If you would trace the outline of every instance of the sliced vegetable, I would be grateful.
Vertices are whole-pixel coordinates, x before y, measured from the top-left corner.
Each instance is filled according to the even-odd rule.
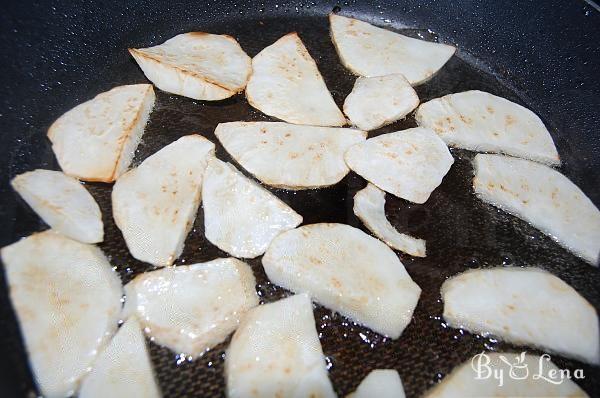
[[[98,95],[94,98],[75,107],[63,115],[52,124],[48,131],[48,137],[52,143],[52,148],[61,167],[65,174],[87,181],[113,182],[128,169],[143,133],[156,99],[151,84],[139,84],[116,87]]]
[[[344,159],[344,154],[349,147],[366,139],[366,132],[350,129],[307,126],[302,126],[278,122],[232,122],[219,124],[214,133],[225,148],[238,163],[265,184],[288,189],[303,189],[330,186],[340,181],[349,171]]]
[[[418,85],[430,79],[452,56],[456,50],[453,46],[425,41],[408,37],[370,24],[356,19],[349,18],[330,13],[329,18],[332,39],[342,63],[354,73],[360,76],[372,77],[389,75],[398,73],[404,75],[411,85]]]
[[[273,239],[282,232],[295,228],[302,222],[302,217],[274,195],[246,177],[229,164],[212,157],[209,161],[205,174],[203,184],[203,201],[205,233],[207,239],[222,250],[236,257],[253,258],[263,254]]]
[[[119,278],[99,248],[72,240],[54,231],[50,231],[34,234],[2,249],[1,254],[13,307],[16,313],[35,380],[42,395],[46,397],[66,397],[75,393],[82,377],[86,375],[98,354],[106,345],[116,330],[121,310],[122,287]]]
[[[190,135],[181,138],[163,148],[143,161],[139,166],[120,177],[113,188],[112,195],[113,214],[116,224],[121,231],[132,256],[139,260],[159,266],[170,266],[180,255],[184,246],[184,241],[194,222],[201,199],[201,191],[202,181],[208,158],[214,155],[214,144],[201,136],[197,135]]]
[[[273,44],[267,47],[254,57],[252,61],[252,73],[246,89],[246,95],[250,105],[264,113],[290,123],[321,126],[341,126],[347,123],[345,118],[333,99],[316,65],[297,33],[290,33],[281,38]]]
[[[394,74],[377,77],[358,77],[351,92],[346,98],[343,109],[345,114],[349,117],[352,124],[363,130],[373,130],[402,119],[419,105],[419,97],[404,76],[400,74]]]
[[[195,357],[225,340],[235,329],[246,312],[258,304],[258,297],[255,290],[255,279],[249,266],[237,259],[225,258],[197,264],[165,268],[138,275],[125,286],[126,296],[125,316],[136,315],[146,332],[159,344],[166,346],[175,352]]]
[[[226,35],[218,35],[202,32],[188,32],[174,37],[157,46],[128,50],[134,58],[148,79],[154,83],[161,90],[199,100],[221,100],[232,96],[244,90],[251,71],[251,60],[233,37]]]
[[[227,388],[227,396],[231,398],[262,397],[267,398],[290,397],[313,397],[332,398],[336,396],[328,377],[325,360],[315,325],[311,301],[307,295],[296,295],[252,309],[244,318],[232,339],[225,357],[225,369]]]
[[[11,181],[11,185],[32,208],[50,227],[68,237],[86,243],[96,243],[103,241],[103,227],[102,216],[99,206],[90,194],[78,180],[58,171],[37,169],[17,176]]]
[[[293,230],[285,232],[274,239],[263,257],[262,262],[267,275],[272,282],[296,293],[308,293],[315,301],[376,331],[394,339],[398,338],[412,319],[412,314],[420,296],[421,289],[410,277],[394,252],[382,242],[366,234],[360,230],[343,224],[328,224],[322,223],[303,226]]]
[[[535,268],[490,268],[467,271],[444,282],[441,292],[444,303],[443,317],[450,326],[497,337],[518,344],[527,344],[595,364],[600,363],[600,339],[597,313],[592,305],[567,284],[557,277],[545,271]]]
[[[426,102],[419,107],[416,113],[416,119],[420,126],[428,127],[437,133],[448,145],[471,150],[485,152],[497,152],[533,160],[553,165],[559,164],[560,160],[551,135],[539,117],[527,108],[497,96],[482,91],[468,91],[460,93],[452,94]]]
[[[594,266],[598,266],[600,259],[600,211],[586,195],[569,179],[554,169],[534,162],[498,155],[479,154],[474,158],[475,176],[473,182],[474,190],[480,199],[504,210],[528,222],[549,236],[562,246],[579,256]]]
[[[425,128],[412,128],[406,130],[382,135],[369,139],[365,142],[357,144],[349,148],[345,155],[345,160],[349,168],[379,188],[396,196],[417,203],[425,203],[435,188],[441,184],[443,178],[447,173],[454,161],[445,143],[430,130]]]
[[[357,192],[354,197],[354,205],[353,209],[354,213],[365,225],[371,232],[391,247],[409,254],[413,256],[422,257],[426,257],[426,245],[425,241],[399,232],[390,224],[385,214],[385,193],[374,185],[369,183],[365,188]]]

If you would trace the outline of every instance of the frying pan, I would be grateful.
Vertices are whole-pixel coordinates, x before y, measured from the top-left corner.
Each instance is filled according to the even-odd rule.
[[[193,30],[233,34],[251,57],[288,31],[298,31],[317,63],[338,105],[350,91],[355,78],[341,66],[328,35],[327,14],[333,10],[415,37],[455,44],[460,50],[434,79],[416,89],[422,101],[450,93],[473,89],[490,91],[533,109],[550,129],[564,163],[560,169],[600,206],[600,100],[600,12],[596,4],[580,1],[482,0],[394,1],[366,2],[190,1],[167,2],[132,0],[126,2],[88,1],[20,1],[4,2],[0,18],[0,105],[0,171],[0,242],[2,246],[47,227],[11,190],[7,182],[15,175],[34,168],[59,169],[44,133],[53,120],[75,105],[117,85],[147,81],[125,49],[157,44],[179,33]],[[399,371],[408,397],[419,396],[459,364],[484,349],[520,351],[526,349],[444,326],[439,288],[445,278],[470,268],[493,266],[536,266],[549,270],[569,283],[598,309],[600,305],[600,272],[558,246],[526,223],[475,200],[471,186],[473,152],[452,150],[456,163],[425,205],[414,205],[387,195],[386,213],[396,228],[428,240],[428,258],[417,259],[398,253],[402,261],[423,292],[412,321],[399,340],[392,341],[316,305],[315,318],[334,387],[341,396],[351,392],[372,368],[394,368]],[[217,143],[213,131],[218,122],[270,119],[249,107],[242,94],[216,103],[196,101],[158,91],[157,104],[133,164],[183,135],[197,131]],[[192,363],[150,342],[152,360],[165,397],[223,396],[224,390],[223,367],[226,341]],[[306,222],[341,222],[365,229],[352,213],[352,196],[367,183],[352,172],[342,182],[328,189],[294,192],[271,190],[302,215]],[[0,397],[35,396],[36,392],[2,274],[0,298]],[[132,258],[111,216],[110,184],[90,183],[86,185],[103,209],[105,240],[101,245],[125,283],[151,267]],[[178,264],[189,264],[226,256],[204,238],[201,210]],[[583,369],[586,379],[577,381],[591,396],[600,396],[600,369],[554,355],[553,359],[561,368]],[[258,259],[249,262],[257,278],[257,289],[263,302],[270,302],[290,293],[269,283]],[[376,131],[374,135],[415,126],[414,118],[409,118]],[[217,155],[227,161],[233,161],[218,144]]]

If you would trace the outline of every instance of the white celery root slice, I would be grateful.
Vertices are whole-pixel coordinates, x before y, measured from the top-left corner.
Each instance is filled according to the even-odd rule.
[[[350,147],[345,155],[345,160],[349,168],[381,189],[403,199],[420,204],[426,202],[433,190],[441,184],[443,178],[447,173],[454,161],[445,143],[434,133],[430,130],[425,128],[412,128],[406,130],[380,135]]]
[[[490,268],[467,271],[445,281],[440,290],[444,304],[443,315],[446,322],[452,327],[465,329],[475,333],[494,336],[518,344],[527,344],[595,364],[600,363],[600,357],[598,316],[593,306],[561,279],[547,272],[537,268]]]
[[[172,264],[182,252],[185,239],[194,222],[201,199],[201,185],[208,158],[214,154],[214,144],[200,135],[187,135],[161,149],[146,159],[136,168],[121,176],[114,186],[112,193],[113,216],[133,257],[157,266],[167,266]]]
[[[202,187],[205,233],[207,239],[222,250],[235,257],[248,258],[254,258],[263,254],[273,239],[282,232],[295,228],[302,222],[302,217],[286,204],[274,195],[253,181],[247,178],[230,164],[221,161],[216,158],[208,160],[208,165],[205,172]]]
[[[91,245],[72,240],[54,231],[50,230],[41,233],[37,233],[1,249],[1,255],[5,270],[12,304],[17,316],[36,383],[42,395],[49,398],[70,396],[77,390],[80,380],[88,371],[99,351],[107,344],[117,327],[121,309],[122,287],[119,278],[100,249]]]
[[[211,101],[220,100],[230,97],[244,90],[251,71],[251,60],[233,37],[226,35],[219,35],[202,32],[188,32],[176,36],[157,46],[137,49],[130,48],[129,52],[134,58],[148,79],[154,83],[161,90],[198,100],[207,100]]]
[[[385,192],[370,183],[366,187],[355,194],[353,210],[355,215],[359,218],[372,233],[391,247],[417,257],[426,257],[426,245],[425,241],[399,232],[390,224],[385,214]]]
[[[333,99],[319,71],[315,62],[296,33],[290,33],[264,49],[252,59],[252,73],[246,88],[246,96],[251,106],[266,114],[290,123],[323,126],[341,126],[347,123],[345,118]]]
[[[346,97],[343,108],[344,112],[348,117],[353,125],[363,130],[373,130],[402,119],[419,105],[419,98],[415,91],[403,75],[398,74],[373,77],[358,77],[350,94]]]
[[[457,367],[438,384],[425,394],[424,398],[470,398],[493,397],[560,397],[583,398],[588,396],[579,386],[569,379],[557,379],[560,370],[549,358],[530,354],[502,353],[487,353],[479,354]]]
[[[234,331],[243,315],[251,308],[258,305],[258,297],[255,290],[255,280],[251,268],[245,263],[233,258],[223,258],[203,263],[165,268],[139,275],[125,286],[126,298],[124,317],[136,315],[148,335],[152,337],[156,343],[166,346],[174,352],[196,357],[225,340],[230,333]]]
[[[102,216],[99,206],[91,195],[78,180],[58,171],[37,169],[19,175],[12,179],[11,185],[25,201],[50,227],[68,237],[86,243],[96,243],[103,241],[103,227]]]
[[[474,159],[475,177],[473,181],[474,190],[479,198],[530,223],[542,232],[548,235],[559,244],[585,260],[594,266],[598,266],[600,254],[600,211],[586,195],[572,182],[562,174],[548,166],[525,160],[499,155],[478,154]]]
[[[503,153],[554,165],[560,164],[559,156],[550,133],[537,115],[528,109],[501,97],[485,92],[475,90],[451,94],[429,101],[419,106],[415,116],[419,125],[432,129],[450,146],[477,151]]]
[[[230,155],[243,167],[263,183],[272,186],[294,190],[324,187],[334,185],[347,175],[349,170],[344,160],[344,154],[350,146],[365,141],[367,133],[362,131],[353,129],[295,125],[281,122],[232,122],[219,124],[214,133]]]
[[[351,71],[360,76],[374,77],[395,74],[403,74],[412,86],[428,81],[452,56],[456,50],[453,46],[425,41],[408,37],[370,24],[362,21],[333,14],[329,14],[329,19],[332,39],[342,63]]]
[[[370,398],[374,397],[383,398],[405,398],[405,395],[402,383],[399,375],[397,371],[392,369],[377,369],[370,372],[361,382],[355,392],[348,395],[347,398]]]
[[[98,95],[94,98],[79,105],[65,113],[52,124],[48,131],[48,137],[52,143],[52,148],[60,166],[66,174],[87,181],[113,182],[128,169],[143,134],[155,101],[155,95],[151,84],[129,85],[119,86]]]
[[[379,333],[395,339],[399,337],[411,320],[420,295],[421,289],[410,277],[395,253],[382,242],[353,227],[343,224],[321,224],[308,225],[283,233],[273,240],[262,260],[268,278],[274,283],[297,293],[307,293],[317,302]]]
[[[263,398],[294,397],[305,397],[334,398],[335,394],[328,376],[325,360],[315,326],[312,303],[307,295],[296,295],[281,300],[256,307],[248,312],[233,336],[225,358],[225,371],[228,397],[233,398],[259,397]]]
[[[137,319],[133,316],[122,325],[104,351],[100,353],[93,365],[90,374],[84,379],[78,397],[83,398],[127,398],[131,397],[160,398],[161,394],[155,377],[145,339]]]

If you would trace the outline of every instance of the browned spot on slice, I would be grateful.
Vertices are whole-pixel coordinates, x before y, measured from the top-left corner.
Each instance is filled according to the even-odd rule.
[[[60,295],[57,291],[53,291],[52,294],[51,300],[54,305],[55,308],[59,308],[67,305],[70,304],[70,300],[68,297],[64,297]]]
[[[505,118],[505,122],[506,126],[509,126],[515,123],[515,121],[516,121],[514,117],[510,115],[506,115]]]
[[[488,113],[493,114],[495,113],[495,111],[491,106],[487,106],[486,109]]]
[[[312,264],[318,265],[322,264],[322,261],[319,259],[313,256],[311,256],[310,255],[309,260]]]
[[[472,123],[472,119],[465,116],[461,114],[462,115],[459,115],[460,120],[464,123],[466,124],[470,124]]]
[[[337,279],[333,277],[332,276],[331,281],[332,284],[335,288],[340,289],[342,286],[341,282]]]
[[[188,35],[196,37],[201,37],[209,35],[208,33],[204,32],[188,32]]]
[[[500,184],[500,188],[501,190],[514,196],[517,197],[519,196],[519,194],[512,191],[504,186],[505,185]]]
[[[54,204],[44,199],[42,199],[41,202],[41,206],[46,207],[57,213],[62,213],[62,207]]]
[[[561,292],[566,292],[570,291],[570,287],[562,282],[563,281],[552,279],[550,279],[549,282],[551,288]]]

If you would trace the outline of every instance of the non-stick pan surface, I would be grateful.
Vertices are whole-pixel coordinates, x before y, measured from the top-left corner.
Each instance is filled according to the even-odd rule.
[[[106,89],[121,84],[146,82],[125,48],[157,44],[178,33],[193,30],[232,34],[251,57],[289,31],[297,31],[313,55],[338,105],[342,103],[356,79],[341,65],[329,38],[326,14],[332,10],[418,37],[457,44],[460,50],[433,80],[417,88],[421,101],[469,89],[485,90],[522,104],[538,112],[551,131],[564,162],[563,170],[599,205],[599,156],[600,86],[593,73],[600,62],[600,13],[582,2],[506,2],[434,2],[386,2],[369,6],[352,3],[250,4],[184,2],[180,4],[129,2],[128,6],[86,3],[73,7],[65,3],[13,3],[1,17],[2,66],[2,166],[0,242],[3,246],[46,226],[8,187],[8,179],[19,173],[38,167],[59,169],[44,134],[49,124],[64,111]],[[578,259],[526,223],[476,200],[471,185],[473,152],[452,150],[456,163],[425,205],[414,205],[387,194],[386,213],[395,227],[427,240],[428,256],[422,260],[398,253],[404,265],[423,291],[412,321],[399,340],[391,341],[322,307],[315,307],[315,317],[334,386],[340,397],[352,391],[372,368],[394,368],[399,371],[408,397],[419,396],[459,364],[482,350],[537,351],[500,342],[444,326],[439,289],[445,278],[470,268],[494,266],[538,266],[558,275],[588,299],[596,308],[600,308],[600,272]],[[179,137],[196,131],[217,144],[217,154],[222,160],[233,161],[214,137],[213,130],[220,121],[272,120],[251,108],[242,94],[222,102],[199,102],[157,91],[157,103],[133,165]],[[165,397],[224,396],[223,362],[227,341],[192,362],[150,342],[151,356]],[[352,212],[352,196],[367,183],[352,172],[341,183],[326,189],[294,192],[270,189],[304,217],[304,223],[341,222],[365,229]],[[0,303],[1,349],[0,397],[23,396],[36,393],[3,280]],[[86,185],[102,208],[106,240],[100,245],[125,282],[153,267],[132,258],[111,216],[110,184],[90,183]],[[227,256],[204,238],[201,210],[177,265],[194,263]],[[554,355],[553,359],[560,367],[584,369],[585,379],[577,382],[592,396],[600,396],[600,369]],[[249,261],[256,276],[261,302],[271,302],[290,293],[269,283],[258,259]],[[371,136],[416,126],[413,116],[376,131]]]

